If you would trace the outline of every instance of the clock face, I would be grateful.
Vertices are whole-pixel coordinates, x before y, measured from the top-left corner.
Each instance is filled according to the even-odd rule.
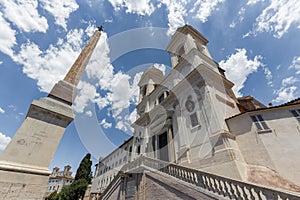
[[[192,112],[194,110],[195,106],[194,100],[193,102],[190,97],[189,99],[188,97],[188,99],[185,104],[186,109],[190,112]]]

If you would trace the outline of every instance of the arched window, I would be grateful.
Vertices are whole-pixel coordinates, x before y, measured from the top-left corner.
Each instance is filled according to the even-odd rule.
[[[147,91],[147,85],[144,85],[141,90],[142,97],[143,96],[145,96]]]
[[[159,104],[164,101],[164,100],[169,94],[169,92],[168,91],[164,91],[158,98],[157,100],[158,104]]]
[[[184,46],[181,46],[178,51],[177,53],[178,61],[179,62],[183,60],[183,56],[185,53]]]

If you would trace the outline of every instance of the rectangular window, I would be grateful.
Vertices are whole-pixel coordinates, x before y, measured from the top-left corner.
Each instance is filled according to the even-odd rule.
[[[295,109],[297,110],[291,110],[291,112],[298,121],[300,124],[300,109]]]
[[[156,141],[155,140],[155,136],[152,136],[152,151],[154,152],[156,149],[156,144],[155,146]]]
[[[139,156],[140,152],[140,146],[138,146],[137,149],[137,153]]]
[[[132,146],[129,147],[128,161],[132,160],[131,159],[132,147]]]
[[[262,115],[252,115],[254,116],[250,116],[256,127],[258,131],[270,130],[270,129],[262,117]]]
[[[194,113],[190,115],[191,125],[193,127],[197,126],[199,124],[198,120],[197,115],[198,114]]]
[[[132,151],[132,146],[130,146],[129,151],[130,154]]]
[[[161,103],[164,99],[164,93],[160,95],[158,99],[158,103]]]

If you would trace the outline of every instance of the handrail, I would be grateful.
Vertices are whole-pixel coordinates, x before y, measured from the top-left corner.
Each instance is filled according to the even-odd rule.
[[[123,172],[124,171],[119,171],[118,173],[113,179],[108,186],[107,186],[98,199],[99,199],[103,200],[107,198],[104,197],[108,197],[106,196],[110,194],[108,193],[113,191],[111,191],[112,188],[117,182],[118,181],[122,178]]]
[[[270,199],[274,200],[279,199],[300,200],[300,194],[296,194],[291,192],[277,189],[270,188],[265,186],[257,185],[252,183],[248,183],[217,175],[209,173],[194,169],[189,168],[175,164],[166,162],[141,155],[139,158],[123,166],[121,170],[126,173],[136,168],[145,166],[149,168],[154,169],[196,186],[214,193],[220,195],[230,199],[246,199],[244,200],[252,199],[250,200],[258,199],[260,200],[265,199],[269,200]]]

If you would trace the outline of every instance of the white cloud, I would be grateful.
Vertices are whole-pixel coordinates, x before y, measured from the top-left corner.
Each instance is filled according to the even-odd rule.
[[[176,30],[179,27],[183,26],[185,23],[184,17],[187,15],[187,12],[185,8],[186,6],[186,1],[184,0],[175,1],[169,0],[162,0],[161,2],[164,4],[169,11],[168,16],[168,21],[169,21],[168,25],[169,27],[168,34],[173,34]]]
[[[118,116],[121,112],[129,106],[131,102],[136,104],[138,93],[137,95],[138,88],[137,84],[141,75],[140,72],[132,78],[132,84],[131,81],[131,77],[128,75],[120,71],[114,74],[114,67],[110,63],[110,59],[108,55],[110,51],[107,41],[107,34],[102,35],[89,64],[86,71],[89,78],[97,81],[97,86],[102,90],[106,91],[107,95],[104,97],[100,97],[95,99],[99,107],[102,108],[110,104],[114,117]]]
[[[0,34],[0,51],[10,56],[14,55],[13,54],[13,50],[12,49],[13,47],[16,43],[16,38],[15,36],[16,32],[12,29],[11,28],[9,23],[3,18],[3,15],[0,11],[0,27],[1,25]]]
[[[127,8],[126,11],[128,13],[135,13],[141,15],[151,15],[152,13],[155,9],[152,3],[150,3],[150,0],[108,0],[112,5],[116,11],[117,11],[123,8]]]
[[[192,12],[196,11],[196,16],[194,17],[200,19],[203,23],[207,21],[208,17],[212,14],[213,11],[217,9],[218,4],[222,3],[226,0],[196,0],[196,1],[193,6]]]
[[[106,97],[100,97],[100,96],[93,101],[96,103],[99,108],[99,109],[103,109],[104,107],[108,106],[110,102],[108,100]]]
[[[138,84],[140,80],[143,73],[144,72],[140,72],[136,74],[135,75],[133,79],[133,81],[131,85],[131,93],[132,95],[130,99],[131,103],[135,105],[138,103],[139,93],[139,88]],[[160,69],[162,70],[163,69],[162,64]]]
[[[291,76],[289,77],[288,77],[282,80],[282,86],[284,86],[284,87],[288,85],[291,85],[299,81],[298,79],[292,76]]]
[[[239,19],[236,19],[233,21],[232,22],[229,26],[231,28],[235,28],[235,27],[237,23],[238,22],[242,22],[244,19],[244,17],[246,9],[243,7],[239,10],[237,18]]]
[[[83,33],[82,29],[78,30],[76,29],[68,32],[65,40],[59,39],[56,45],[50,45],[48,49],[44,51],[40,50],[38,45],[34,43],[30,42],[22,45],[19,53],[13,57],[14,61],[22,65],[23,65],[23,72],[29,77],[33,79],[37,80],[37,84],[42,92],[49,92],[55,83],[62,79],[75,60],[79,53],[81,49]]]
[[[300,1],[298,0],[280,0],[282,1],[275,0],[271,0],[270,5],[262,11],[262,12],[256,19],[256,23],[253,31],[249,32],[251,34],[255,34],[258,32],[269,32],[273,33],[273,36],[277,38],[281,38],[284,34],[288,32],[288,30],[292,25],[293,24],[297,25],[297,28],[300,28]],[[249,1],[252,2],[257,2],[255,1]]]
[[[299,79],[293,76],[291,76],[284,78],[282,81],[280,89],[275,90],[272,92],[276,95],[277,95],[275,99],[273,99],[273,102],[278,102],[276,103],[282,102],[286,102],[294,99],[299,95],[298,88],[299,87],[295,86],[295,83],[299,82]],[[291,68],[300,70],[300,57],[294,57],[292,64],[289,68],[289,69]],[[299,72],[300,74],[300,71],[299,70],[296,74]]]
[[[185,18],[193,19],[200,19],[203,23],[207,21],[208,17],[212,14],[212,12],[218,9],[218,5],[226,0],[176,0],[178,1],[166,0],[155,1],[147,0],[107,0],[113,5],[115,12],[125,8],[127,13],[133,13],[141,15],[151,15],[156,9],[160,9],[164,5],[168,11],[168,23],[169,29],[168,34],[170,35],[174,33],[176,29],[186,24]]]
[[[0,107],[0,112],[1,114],[5,113],[5,110]]]
[[[110,123],[106,122],[106,121],[105,117],[100,123],[100,125],[101,125],[105,128],[111,128],[112,127],[112,123]]]
[[[131,77],[128,75],[121,72],[118,72],[111,81],[111,86],[110,91],[107,95],[107,99],[111,102],[111,105],[113,113],[113,117],[117,117],[123,110],[124,108],[128,108],[130,104],[130,101],[132,98],[133,93],[132,88],[129,82],[129,81]]]
[[[236,22],[232,21],[234,22],[230,23],[229,27],[231,28],[235,28],[236,24]]]
[[[239,10],[238,14],[240,23],[241,22],[244,20],[244,17],[246,9],[243,7]]]
[[[113,69],[114,71],[114,67],[110,64],[110,59],[108,55],[110,51],[107,40],[107,34],[103,32],[96,47],[88,65],[86,71],[89,79],[90,79],[94,80],[98,82],[97,85],[103,90],[109,90],[111,81],[113,78],[114,74]]]
[[[273,91],[275,92],[273,93],[277,95],[277,96],[273,101],[278,103],[281,102],[285,102],[290,101],[296,98],[296,93],[297,87],[295,86],[291,86],[289,87],[283,87],[278,90]]]
[[[244,86],[244,84],[247,79],[248,75],[249,75],[254,72],[256,72],[258,68],[263,66],[263,63],[261,62],[262,56],[259,55],[255,56],[253,60],[249,59],[248,58],[246,54],[248,52],[244,49],[237,49],[235,54],[230,55],[227,59],[228,60],[223,60],[219,63],[221,68],[225,69],[228,79],[232,81],[235,85],[233,88],[233,90],[237,96],[242,96],[242,94],[240,91]]]
[[[294,57],[292,63],[291,67],[290,65],[289,68],[290,69],[295,69],[296,70],[296,74],[300,74],[300,56],[298,57]]]
[[[116,125],[116,128],[120,129],[118,130],[123,130],[123,131],[128,133],[129,132],[133,132],[133,127],[132,129],[131,124],[133,124],[135,122],[137,113],[135,108],[131,113],[124,116],[123,120],[119,120]]]
[[[85,30],[85,32],[89,38],[93,35],[97,27],[94,25],[96,22],[97,21],[92,21],[88,22],[85,22],[89,24],[89,25]],[[106,35],[105,33],[102,33],[100,38],[103,38],[104,37],[103,34]],[[98,44],[100,43],[99,41]]]
[[[62,1],[60,0],[50,0],[52,1],[46,0],[41,0],[41,6],[46,10],[53,15],[55,19],[55,23],[60,26],[62,26],[66,31],[67,27],[66,20],[69,18],[70,14],[79,8],[79,6],[76,2],[75,0]]]
[[[88,65],[86,71],[89,83],[87,82],[80,82],[78,89],[78,95],[74,104],[74,108],[76,112],[82,113],[88,102],[96,102],[100,109],[101,109],[107,106],[111,103],[106,96],[100,96],[100,94],[96,92],[96,87],[98,87],[102,90],[106,91],[110,91],[111,85],[111,80],[114,78],[113,67],[110,63],[110,60],[108,56],[110,50],[107,41],[107,34],[104,32],[102,32],[101,36]],[[87,35],[91,35],[96,27],[94,26],[89,26],[86,30]],[[86,90],[88,91],[81,91]]]
[[[154,10],[154,8],[153,4],[150,3],[150,0],[126,0],[125,3],[127,8],[126,12],[131,13],[136,13],[142,15],[146,15],[144,14],[151,15]]]
[[[152,66],[160,70],[160,72],[161,70],[164,76],[165,74],[166,68],[167,66],[163,64],[160,64],[156,63]]]
[[[8,136],[7,136],[0,132],[0,150],[2,150],[3,151],[11,140],[12,139]]]
[[[85,112],[86,115],[90,117],[94,116],[93,115],[92,111],[89,110]]]
[[[259,2],[264,2],[264,0],[248,0],[247,5],[250,5],[251,6]]]
[[[267,81],[268,81],[268,85],[273,86],[272,77],[273,79],[272,73],[269,68],[265,67],[264,66],[264,71]]]
[[[130,76],[120,71],[114,74],[114,67],[110,64],[110,59],[108,55],[110,51],[108,44],[106,33],[103,32],[87,67],[86,72],[88,80],[80,82],[78,94],[74,106],[75,111],[81,113],[85,112],[86,114],[85,107],[90,103],[96,103],[100,109],[107,107],[107,111],[112,112],[106,114],[113,116],[116,122],[116,128],[126,131],[131,130],[130,126],[131,119],[135,117],[134,112],[130,115],[127,115],[129,106],[138,102],[138,95],[139,89],[137,85],[140,79],[142,72],[138,73],[133,77]],[[96,90],[96,86],[101,92],[102,97]],[[163,70],[163,65],[156,65]],[[91,28],[90,26],[87,30],[88,34]],[[96,27],[92,27],[93,30]]]
[[[36,32],[36,31],[45,33],[48,28],[47,19],[39,14],[38,11],[38,1],[36,0],[0,0],[0,3],[3,7],[2,11],[4,14],[5,18],[12,22],[14,24],[20,29],[26,32]]]
[[[15,112],[17,109],[18,108],[14,105],[8,105],[8,106],[11,110]]]
[[[176,1],[168,0],[162,0],[161,3],[165,5],[169,12],[168,14],[168,18],[169,24],[168,22],[169,29],[168,34],[173,34],[176,30],[178,28],[186,24],[186,21],[190,19],[198,19],[203,23],[207,21],[208,17],[212,15],[213,11],[214,11],[218,10],[218,6],[219,4],[224,2],[226,0],[180,0]]]
[[[96,92],[96,90],[95,86],[94,86],[89,83],[82,81],[80,81],[78,85],[78,93],[74,104],[73,107],[75,111],[80,113],[84,112],[85,107],[87,106],[90,101],[94,102],[94,98],[100,95]]]

